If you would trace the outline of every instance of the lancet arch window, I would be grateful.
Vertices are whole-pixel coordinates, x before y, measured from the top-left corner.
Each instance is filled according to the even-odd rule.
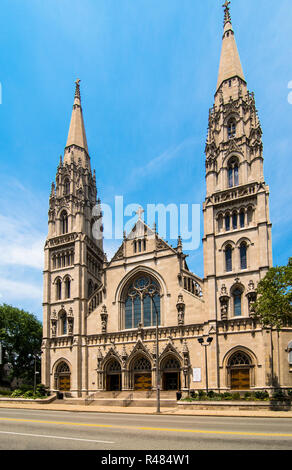
[[[140,240],[135,240],[133,243],[134,249],[134,253],[139,253],[146,250],[146,239],[138,239]]]
[[[66,211],[64,211],[66,210],[62,211],[60,219],[61,221],[61,233],[64,234],[68,233],[68,215]]]
[[[233,212],[232,215],[232,226],[233,230],[236,230],[238,226],[238,216],[237,212]]]
[[[247,246],[245,242],[242,242],[239,249],[240,251],[240,267],[243,271],[243,269],[247,269]]]
[[[231,272],[232,270],[232,247],[231,245],[227,245],[225,249],[225,268],[226,272]]]
[[[57,279],[56,284],[56,300],[61,300],[62,298],[62,283],[61,279]]]
[[[230,215],[228,212],[225,216],[225,229],[226,231],[230,231]]]
[[[244,210],[241,210],[239,216],[240,228],[244,228],[245,224],[245,214]]]
[[[233,157],[229,160],[228,165],[228,186],[229,188],[240,185],[239,184],[239,168],[238,159],[235,157]]]
[[[145,327],[156,325],[156,311],[158,315],[158,324],[160,324],[160,287],[158,282],[152,277],[146,274],[136,277],[128,286],[124,295],[124,328],[126,329],[137,328],[140,324]]]
[[[233,314],[235,317],[242,316],[242,290],[238,287],[232,291],[233,307]]]
[[[70,298],[71,296],[71,280],[68,276],[65,280],[65,298]]]
[[[65,311],[62,311],[60,314],[60,335],[67,335],[68,331],[68,324],[67,315]]]
[[[231,139],[235,137],[236,135],[236,122],[235,118],[231,118],[228,122],[227,126],[228,138]]]
[[[70,193],[70,182],[69,178],[65,178],[64,183],[64,195],[69,195]]]

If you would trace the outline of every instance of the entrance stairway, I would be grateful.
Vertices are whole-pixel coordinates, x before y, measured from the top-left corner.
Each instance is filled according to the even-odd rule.
[[[84,400],[84,404],[90,406],[119,406],[126,407],[130,406],[143,407],[156,407],[156,390],[152,391],[119,391],[115,392],[111,391],[100,391],[88,396]],[[176,407],[177,405],[176,391],[160,391],[160,407]]]

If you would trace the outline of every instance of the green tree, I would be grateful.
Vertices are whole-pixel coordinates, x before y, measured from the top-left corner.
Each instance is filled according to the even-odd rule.
[[[280,328],[284,325],[291,324],[292,320],[292,258],[290,258],[287,266],[279,266],[271,268],[269,270],[265,277],[259,282],[257,289],[257,301],[252,305],[255,313],[255,317],[259,318],[264,326],[270,326]]]
[[[33,314],[24,311],[5,304],[0,305],[0,340],[2,344],[3,352],[2,356],[3,364],[0,370],[0,377],[3,381],[3,366],[8,363],[10,367],[8,378],[10,382],[13,378],[22,379],[28,384],[33,384],[34,376],[35,355],[37,358],[37,366],[39,371],[40,363],[40,354],[42,338],[42,325]]]

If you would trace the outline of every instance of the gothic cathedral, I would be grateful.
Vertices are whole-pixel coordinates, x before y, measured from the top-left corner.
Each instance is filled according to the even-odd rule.
[[[180,237],[175,249],[160,237],[155,228],[148,227],[140,217],[130,233],[126,234],[115,256],[109,262],[104,254],[102,237],[95,237],[94,233],[103,231],[102,213],[96,187],[96,176],[91,167],[82,112],[79,80],[77,80],[72,114],[66,148],[57,168],[56,181],[52,185],[49,203],[48,235],[45,246],[42,364],[42,381],[53,392],[62,391],[72,397],[85,397],[107,391],[134,392],[155,390],[157,385],[165,392],[180,391],[184,394],[194,389],[207,389],[216,391],[269,389],[274,385],[290,388],[292,384],[292,364],[287,353],[292,331],[287,327],[279,331],[263,327],[252,317],[252,303],[256,298],[256,286],[272,265],[271,223],[269,216],[269,188],[264,180],[262,133],[253,94],[248,91],[235,39],[228,2],[226,2],[222,48],[214,106],[210,109],[206,151],[206,197],[203,204],[204,226],[204,279],[189,271]],[[208,357],[208,370],[206,374],[206,357]]]

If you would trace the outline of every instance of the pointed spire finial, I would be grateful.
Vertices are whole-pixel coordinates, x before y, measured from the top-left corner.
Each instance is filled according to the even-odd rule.
[[[239,55],[236,43],[235,36],[231,20],[230,9],[230,1],[226,0],[224,4],[222,5],[224,9],[224,27],[222,48],[220,61],[218,78],[216,92],[217,93],[221,86],[224,81],[232,79],[236,76],[244,82],[245,82],[245,79]],[[219,95],[220,102],[221,99]],[[225,94],[224,99],[225,101]]]
[[[82,80],[78,79],[75,82],[76,86],[75,93],[75,98],[79,98],[79,100],[81,100],[80,89],[80,81]]]
[[[224,12],[224,27],[228,21],[231,23],[230,6],[229,8],[230,2],[229,0],[224,1],[226,2],[221,6],[225,9]]]

